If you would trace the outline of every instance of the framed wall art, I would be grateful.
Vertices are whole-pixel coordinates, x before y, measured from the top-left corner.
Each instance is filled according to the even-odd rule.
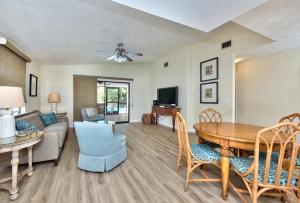
[[[29,96],[33,97],[37,97],[37,93],[38,81],[38,77],[32,74],[30,74],[29,83]]]
[[[200,103],[211,104],[218,104],[218,82],[211,82],[209,83],[204,83],[200,84]]]
[[[218,79],[219,75],[218,70],[218,57],[214,58],[213,58],[206,61],[201,62],[200,65],[200,81],[203,82],[207,81],[214,80]]]

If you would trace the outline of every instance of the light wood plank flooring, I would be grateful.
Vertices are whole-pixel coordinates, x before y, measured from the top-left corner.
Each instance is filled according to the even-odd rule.
[[[60,161],[56,168],[52,162],[34,164],[34,175],[31,177],[25,177],[21,183],[19,197],[15,202],[20,202],[24,203],[31,202],[42,203],[46,202],[51,203],[67,203],[88,202],[102,203],[114,202],[118,203],[133,202],[206,202],[225,202],[220,198],[221,191],[221,187],[220,183],[191,183],[188,192],[184,192],[183,188],[186,170],[182,167],[179,174],[176,174],[175,170],[177,154],[177,139],[176,134],[171,131],[171,129],[157,125],[145,125],[138,123],[132,124],[122,124],[116,125],[115,131],[126,134],[128,142],[127,148],[128,152],[128,159],[118,167],[108,173],[94,173],[82,171],[77,168],[78,147],[74,131],[75,130],[71,129]],[[0,190],[0,203],[9,202],[8,192]],[[230,190],[228,202],[240,202],[237,196]],[[210,167],[205,169],[210,171],[212,175],[219,175],[219,170]],[[261,202],[271,202],[275,199],[260,199]],[[8,169],[2,170],[0,176],[10,172]],[[191,134],[191,142],[196,142],[196,136]],[[232,175],[232,179],[238,179],[236,175]]]

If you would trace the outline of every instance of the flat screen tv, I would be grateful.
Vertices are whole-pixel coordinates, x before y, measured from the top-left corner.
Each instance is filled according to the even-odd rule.
[[[178,106],[178,87],[176,86],[177,87],[173,87],[161,88],[157,89],[157,98],[159,105],[171,106]]]

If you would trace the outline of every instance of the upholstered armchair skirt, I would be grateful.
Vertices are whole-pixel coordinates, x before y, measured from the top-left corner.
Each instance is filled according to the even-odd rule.
[[[114,134],[111,125],[94,123],[90,122],[75,122],[74,124],[80,150],[78,161],[78,166],[80,169],[95,172],[105,172],[111,170],[121,163],[127,158],[126,143],[126,136],[121,134]]]

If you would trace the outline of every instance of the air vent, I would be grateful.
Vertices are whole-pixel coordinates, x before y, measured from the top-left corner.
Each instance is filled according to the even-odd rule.
[[[232,46],[232,42],[230,39],[229,41],[223,42],[221,46],[221,49],[224,49]]]
[[[164,64],[164,68],[168,67],[168,62],[165,62]]]

